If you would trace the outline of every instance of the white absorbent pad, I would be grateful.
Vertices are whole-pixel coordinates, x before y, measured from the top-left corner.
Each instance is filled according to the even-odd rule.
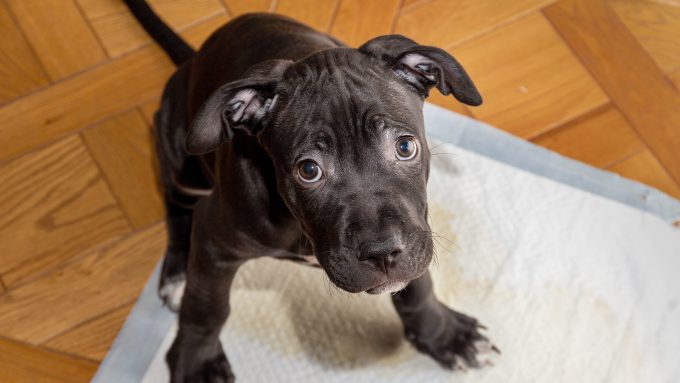
[[[501,163],[458,147],[431,140],[432,168],[428,190],[432,229],[438,234],[436,260],[431,267],[437,295],[447,305],[475,317],[490,329],[485,334],[503,351],[493,367],[465,372],[446,371],[427,356],[419,353],[404,340],[401,325],[388,296],[350,295],[332,287],[322,271],[283,261],[265,259],[249,262],[239,271],[232,292],[232,313],[220,337],[238,382],[391,382],[501,382],[508,383],[547,382],[680,382],[680,230],[652,214]],[[164,356],[177,330],[171,328],[142,379],[147,383],[169,381]]]

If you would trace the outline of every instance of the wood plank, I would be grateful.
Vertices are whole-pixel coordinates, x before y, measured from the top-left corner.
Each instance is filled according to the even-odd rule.
[[[624,177],[630,178],[654,187],[676,198],[680,199],[680,187],[673,180],[650,150],[644,150],[644,151],[610,167],[609,170],[617,173]]]
[[[197,50],[200,49],[201,45],[208,39],[213,32],[228,22],[231,18],[225,13],[221,13],[217,15],[204,20],[186,29],[177,31],[187,43]],[[149,101],[145,101],[141,107],[145,118],[151,127],[153,124],[153,115],[158,108],[160,101],[160,91],[158,97]]]
[[[274,4],[273,0],[223,0],[224,4],[226,5],[230,15],[233,17],[235,17],[245,13],[258,12],[271,12],[272,8]]]
[[[472,114],[469,109],[465,105],[461,103],[451,95],[447,96],[444,96],[435,89],[433,88],[430,92],[429,97],[425,100],[428,102],[442,107],[455,112],[461,114],[472,117]],[[472,109],[476,107],[470,107]]]
[[[40,278],[28,284],[17,287],[0,296],[0,335],[7,336],[34,344],[39,344],[53,337],[116,308],[129,303],[137,297],[165,249],[165,234],[164,225],[158,224],[133,234],[105,249],[94,252],[80,259],[66,268]]]
[[[555,0],[518,0],[508,1],[486,0],[433,0],[403,9],[396,24],[396,33],[402,34],[416,40],[421,44],[438,46],[444,48],[454,46],[471,39],[482,35],[496,28],[533,12]]]
[[[0,179],[4,180],[0,194],[0,239],[2,259],[0,267],[4,282],[10,287],[53,268],[92,248],[129,232],[130,228],[95,165],[78,137],[72,136],[40,150],[0,166]]]
[[[669,75],[670,80],[672,81],[676,88],[676,90],[680,91],[680,70],[677,71]]]
[[[35,382],[46,383],[66,383],[89,382],[99,366],[95,362],[62,354],[0,337],[0,382],[31,383]]]
[[[75,73],[106,60],[106,55],[87,24],[74,1],[54,0],[8,0],[9,5],[51,79],[57,80]]]
[[[416,5],[420,5],[429,1],[431,0],[404,0],[402,5],[402,9]]]
[[[642,139],[677,183],[680,182],[680,122],[680,95],[612,10],[601,0],[563,0],[545,9],[545,13],[619,109],[640,135]]]
[[[616,13],[664,73],[671,73],[680,67],[680,2],[674,6],[668,3],[648,2],[625,0],[609,0],[608,4],[610,4]]]
[[[160,100],[153,100],[143,104],[138,108],[142,114],[146,123],[149,127],[153,128],[154,124],[154,118],[155,114],[158,110],[160,105]]]
[[[166,80],[174,71],[174,67],[157,45],[150,45],[144,48],[61,82],[53,86],[0,108],[0,134],[3,138],[4,145],[0,145],[0,162],[65,135],[132,108],[147,101],[159,98]],[[225,16],[219,16],[191,27],[180,33],[189,41],[195,43],[204,40],[210,32],[225,20]]]
[[[37,58],[23,36],[19,28],[14,21],[5,2],[0,2],[0,29],[3,33],[3,37],[0,40],[0,82],[2,85],[0,88],[0,105],[8,101],[37,89],[48,83],[49,81]]]
[[[156,45],[149,47],[103,65],[9,104],[0,108],[0,134],[3,138],[3,143],[0,147],[0,161],[7,159],[54,140],[60,137],[131,108],[147,100],[158,98],[166,79],[174,70],[173,66]]]
[[[93,128],[85,130],[81,134],[92,156],[98,164],[127,217],[134,228],[141,228],[160,221],[163,217],[164,212],[156,175],[155,145],[151,133],[139,111],[133,110],[114,117]]]
[[[224,13],[223,13],[203,21],[199,24],[193,26],[187,30],[180,31],[180,35],[195,49],[199,49],[205,40],[216,30],[228,22],[230,18]]]
[[[540,13],[536,13],[450,50],[466,69],[479,89],[484,99],[484,104],[479,107],[468,109],[475,117],[523,138],[530,138],[563,124],[572,119],[605,104],[607,100],[606,96],[571,52],[544,17]]]
[[[635,154],[645,150],[645,146],[637,134],[618,111],[611,106],[607,107],[591,115],[585,116],[531,140],[537,144],[564,155],[600,168],[605,168],[610,165],[617,163]]]
[[[134,302],[115,309],[80,325],[43,343],[43,345],[52,349],[93,360],[102,361],[106,355],[110,347],[116,338],[134,304]]]
[[[83,10],[110,57],[117,57],[150,42],[150,38],[138,22],[134,18],[122,1],[98,0],[78,0]],[[198,23],[220,14],[226,14],[226,10],[219,0],[150,0],[149,3],[164,21],[176,30],[184,29],[190,25]]]
[[[391,33],[394,19],[399,9],[399,0],[375,0],[371,1],[353,0],[343,0],[340,5],[334,22],[331,28],[331,34],[350,46],[351,47],[357,47],[374,37]]]
[[[320,31],[329,31],[332,17],[339,0],[316,0],[312,6],[307,0],[280,0],[276,5],[275,12],[281,14],[291,17]]]

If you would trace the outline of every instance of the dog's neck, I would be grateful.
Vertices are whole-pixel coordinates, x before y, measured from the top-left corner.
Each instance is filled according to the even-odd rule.
[[[213,192],[218,196],[215,200],[228,202],[215,207],[215,215],[219,216],[225,227],[238,230],[241,235],[246,235],[265,246],[298,253],[302,236],[298,222],[291,213],[277,190],[275,171],[271,159],[254,137],[243,134],[237,134],[232,141],[219,148],[213,160],[216,183]]]

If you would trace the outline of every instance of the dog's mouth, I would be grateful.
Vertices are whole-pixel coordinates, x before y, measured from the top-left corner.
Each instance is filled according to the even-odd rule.
[[[414,241],[402,247],[402,251],[395,256],[391,253],[386,253],[383,248],[363,250],[372,257],[367,257],[355,249],[347,249],[347,247],[336,249],[313,247],[313,251],[326,275],[334,286],[349,293],[365,293],[375,295],[388,293],[395,294],[407,287],[410,282],[420,277],[426,272],[432,257],[432,244],[429,238],[423,238],[419,241]]]
[[[394,294],[402,290],[407,286],[408,286],[409,282],[399,281],[387,281],[378,285],[365,290],[365,292],[372,295],[376,295],[386,293]]]

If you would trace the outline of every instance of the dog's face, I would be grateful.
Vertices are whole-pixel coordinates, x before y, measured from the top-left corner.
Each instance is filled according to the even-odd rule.
[[[352,292],[366,291],[372,293],[398,290],[425,271],[432,255],[432,242],[427,221],[426,185],[429,166],[429,155],[422,120],[422,100],[417,93],[407,89],[395,75],[378,66],[367,56],[350,49],[322,52],[297,63],[286,69],[270,119],[260,138],[275,163],[279,191],[310,241],[316,256],[332,281],[342,289]]]
[[[276,82],[263,87],[249,86],[227,95],[220,108],[233,122],[248,126],[269,154],[276,171],[279,192],[311,243],[316,257],[334,284],[347,291],[377,293],[398,291],[425,272],[432,258],[433,246],[427,215],[426,187],[430,160],[422,118],[422,102],[430,87],[436,86],[445,92],[453,85],[444,78],[447,74],[437,59],[423,53],[437,48],[422,47],[402,37],[386,36],[386,41],[369,42],[360,49],[335,49],[317,53],[297,62],[274,62],[254,69],[255,77],[275,76]],[[451,90],[458,98],[479,97],[472,85],[473,94],[457,93],[455,88]],[[191,138],[205,141],[194,128],[187,144],[191,151]],[[417,48],[391,56],[385,50],[413,48]],[[464,80],[472,86],[463,70]],[[197,119],[207,116],[204,110]],[[406,46],[392,47],[396,42]]]

